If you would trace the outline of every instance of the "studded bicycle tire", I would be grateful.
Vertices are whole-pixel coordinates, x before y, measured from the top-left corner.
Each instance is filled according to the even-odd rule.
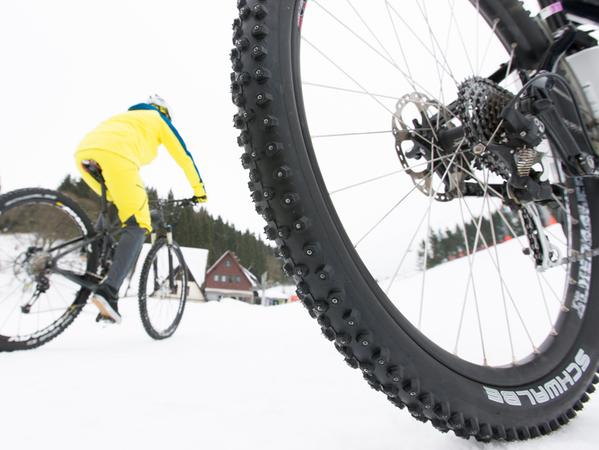
[[[407,409],[416,420],[429,423],[442,432],[453,431],[456,435],[481,440],[522,440],[548,434],[571,420],[583,406],[599,378],[595,375],[599,354],[595,334],[599,305],[588,301],[583,318],[566,322],[564,335],[548,352],[544,361],[506,369],[491,369],[453,360],[423,336],[415,338],[418,333],[393,307],[366,269],[348,239],[325,188],[311,144],[304,112],[299,71],[299,49],[305,0],[238,0],[239,18],[234,20],[231,81],[232,101],[240,110],[234,117],[234,125],[241,131],[237,142],[243,149],[240,161],[249,172],[249,187],[258,212],[267,222],[264,234],[276,243],[285,273],[295,280],[299,297],[328,340],[332,341],[350,367],[361,370],[368,384],[385,395],[397,407]],[[523,68],[533,67],[544,37],[517,0],[479,1],[480,12],[490,24],[500,18],[496,33],[505,46],[516,44],[516,64]],[[588,233],[599,237],[599,207],[586,199],[599,195],[598,183],[586,180],[576,186],[579,213],[588,215]],[[563,380],[572,368],[580,369],[559,395],[535,396],[543,387]],[[597,270],[593,270],[588,300],[596,296]]]
[[[138,293],[138,306],[143,327],[149,336],[156,340],[161,340],[171,337],[175,332],[178,327],[183,316],[188,294],[188,277],[183,255],[179,247],[175,242],[169,244],[166,238],[159,238],[152,246],[146,257],[141,270]],[[154,261],[159,251],[166,246],[176,260],[177,268],[183,268],[183,276],[180,284],[177,288],[181,291],[181,296],[177,310],[170,324],[164,329],[159,329],[152,319],[148,306],[147,290],[148,280],[150,276]]]

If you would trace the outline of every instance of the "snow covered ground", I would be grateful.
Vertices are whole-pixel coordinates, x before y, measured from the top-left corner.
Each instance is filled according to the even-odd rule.
[[[522,249],[529,246],[526,236],[499,244],[491,250],[483,250],[475,253],[472,258],[464,257],[443,264],[428,270],[425,275],[426,284],[423,289],[423,272],[410,273],[404,278],[398,277],[388,288],[388,283],[380,282],[381,287],[385,289],[396,306],[413,324],[417,324],[422,310],[422,325],[420,330],[436,343],[452,353],[457,348],[459,356],[477,364],[482,364],[485,357],[489,365],[503,365],[526,357],[534,351],[532,344],[539,347],[550,333],[563,305],[562,293],[567,285],[567,266],[558,266],[542,272],[537,272],[530,258],[523,256]],[[546,236],[562,256],[567,254],[566,239],[559,225],[552,225],[546,229]],[[447,319],[443,326],[439,326],[440,317]],[[513,341],[513,348],[508,344]]]
[[[368,387],[358,371],[350,370],[298,303],[267,308],[230,301],[189,305],[180,328],[171,340],[154,342],[144,334],[133,298],[123,301],[124,322],[120,327],[102,328],[93,323],[94,313],[90,307],[64,334],[46,346],[34,351],[0,355],[0,448],[13,450],[52,449],[146,449],[272,450],[456,449],[484,448],[482,444],[439,433],[429,425],[417,422]],[[487,449],[595,449],[599,440],[599,403],[591,401],[581,415],[568,426],[548,438],[517,444],[490,444]]]

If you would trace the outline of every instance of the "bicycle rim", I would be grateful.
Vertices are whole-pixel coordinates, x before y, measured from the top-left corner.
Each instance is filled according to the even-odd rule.
[[[82,276],[94,269],[94,259],[92,246],[78,247],[76,243],[68,245],[85,237],[89,231],[89,224],[73,206],[69,200],[52,191],[26,190],[4,195],[1,202],[2,212],[0,216],[0,304],[0,347],[6,350],[32,348],[50,340],[65,329],[81,310],[89,293],[78,285],[55,273],[56,269],[69,271],[76,275]],[[65,255],[54,259],[63,251]]]
[[[315,0],[304,18],[300,64],[304,110],[311,144],[326,190],[349,241],[369,273],[392,304],[414,328],[455,357],[485,367],[514,367],[535,359],[559,332],[557,328],[572,301],[573,290],[568,290],[568,280],[579,272],[566,264],[540,273],[529,258],[521,253],[530,246],[519,217],[513,214],[492,187],[504,183],[496,166],[476,167],[467,155],[472,147],[458,145],[462,154],[444,151],[437,145],[441,119],[451,127],[465,126],[454,105],[466,79],[489,76],[504,66],[507,75],[512,70],[513,50],[504,48],[496,33],[496,24],[487,24],[471,2],[412,2],[412,9],[385,1],[363,7],[346,0],[324,4]],[[579,249],[580,240],[568,220],[578,221],[570,204],[576,201],[567,196],[560,198],[561,210],[541,210],[551,244],[562,255]],[[453,163],[466,178],[475,182],[484,192],[482,198],[469,198],[454,188],[453,200],[447,201]],[[545,173],[553,183],[567,184],[550,150],[544,156]],[[501,87],[516,92],[521,85],[517,70],[501,82]],[[428,157],[409,158],[417,140],[429,147]],[[343,38],[331,41],[318,30],[325,30]],[[337,42],[343,42],[344,51],[333,50]],[[491,137],[497,127],[486,130]],[[338,170],[342,158],[344,171]]]
[[[161,339],[169,337],[174,333],[182,317],[187,297],[187,289],[188,278],[186,266],[181,252],[177,246],[168,244],[166,240],[160,239],[151,249],[144,263],[142,275],[140,280],[139,303],[143,325],[150,336],[156,339]]]
[[[300,299],[350,366],[361,370],[369,385],[422,421],[431,420],[435,428],[481,439],[523,439],[548,433],[569,421],[591,393],[597,359],[592,323],[599,313],[592,303],[591,260],[587,257],[560,268],[559,276],[537,280],[533,262],[518,249],[534,242],[529,224],[533,215],[540,236],[552,233],[569,249],[588,250],[599,211],[589,199],[597,195],[597,182],[577,180],[560,187],[552,204],[534,205],[523,216],[528,233],[523,240],[516,225],[521,221],[499,205],[500,195],[486,195],[505,183],[505,168],[495,160],[478,161],[465,155],[477,144],[502,136],[497,118],[519,81],[515,76],[513,87],[504,75],[533,67],[542,34],[517,0],[462,2],[466,16],[456,2],[403,2],[391,10],[392,1],[369,2],[368,7],[351,1],[311,2],[288,0],[277,2],[239,1],[239,18],[234,24],[232,100],[240,109],[233,122],[241,131],[237,142],[245,149],[241,162],[249,171],[249,186],[258,212],[267,220],[266,235],[277,243],[285,272],[296,280]],[[453,36],[427,16],[433,5],[437,19],[488,32],[488,40]],[[545,175],[557,183],[565,181],[549,145],[542,146]],[[471,70],[484,65],[487,41],[495,46],[492,83],[486,70]],[[542,295],[517,301],[531,280],[545,289],[547,307]],[[453,62],[436,49],[458,48],[460,67],[451,71],[444,65]],[[555,392],[555,383],[569,369],[577,371],[572,385]],[[527,271],[511,272],[518,257],[530,262]],[[465,56],[468,45],[479,46],[479,58]],[[536,336],[530,328],[536,316],[544,327]],[[457,160],[468,180],[450,170]],[[424,38],[417,34],[409,48],[411,30],[421,30]],[[498,350],[488,340],[501,333]],[[432,59],[429,71],[423,69],[427,55]],[[431,36],[430,30],[441,30],[442,39]],[[371,22],[378,9],[383,20]],[[399,40],[394,29],[408,34]],[[387,292],[399,282],[404,288]],[[468,147],[460,140],[468,132]],[[413,208],[403,208],[413,199]]]

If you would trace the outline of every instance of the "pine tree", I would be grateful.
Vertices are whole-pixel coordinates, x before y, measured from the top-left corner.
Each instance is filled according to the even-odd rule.
[[[524,235],[524,231],[519,214],[504,206],[501,210],[497,210],[482,217],[474,217],[464,224],[460,224],[454,227],[430,231],[427,239],[420,242],[417,253],[417,266],[421,269],[429,269],[449,261],[466,256],[468,252],[472,253],[492,247],[495,243],[500,244],[511,237]]]
[[[260,237],[255,235],[248,230],[240,231],[221,217],[214,218],[203,207],[196,212],[192,206],[170,205],[165,208],[166,217],[179,217],[173,229],[174,239],[182,246],[209,249],[208,265],[213,264],[225,251],[230,250],[236,253],[241,264],[251,270],[258,277],[267,270],[269,277],[272,281],[280,282],[284,281],[284,276],[280,268],[280,263],[274,256],[273,248],[262,241]],[[76,200],[93,220],[99,212],[99,197],[87,186],[83,180],[67,175],[60,184],[58,189]],[[156,202],[159,197],[157,191],[149,186],[146,190],[151,204]],[[175,197],[170,190],[166,198],[171,200]]]

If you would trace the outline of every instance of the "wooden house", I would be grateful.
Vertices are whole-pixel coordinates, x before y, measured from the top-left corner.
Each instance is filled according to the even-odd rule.
[[[204,291],[207,300],[219,300],[223,298],[232,298],[244,301],[252,304],[258,301],[256,292],[258,284],[256,277],[247,269],[240,264],[234,252],[227,251],[208,269],[206,274]]]

